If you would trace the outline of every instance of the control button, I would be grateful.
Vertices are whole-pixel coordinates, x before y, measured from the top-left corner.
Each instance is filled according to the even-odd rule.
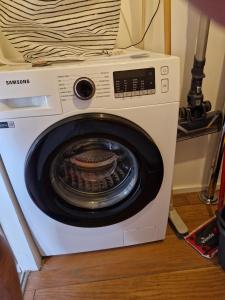
[[[155,90],[153,89],[148,89],[147,91],[148,95],[151,95],[155,93]]]
[[[124,93],[115,93],[115,97],[118,98],[123,98],[124,97]]]
[[[124,92],[124,97],[131,97],[132,95],[132,93],[130,92]]]
[[[74,84],[73,91],[74,89],[74,94],[81,100],[88,100],[92,98],[94,96],[95,92],[95,86],[94,82],[91,79],[84,77],[77,79],[75,83]]]
[[[139,96],[140,95],[140,91],[133,91],[132,94],[132,96]]]
[[[167,75],[169,72],[169,67],[167,66],[162,66],[161,69],[161,75]]]
[[[163,93],[167,93],[169,90],[169,79],[162,79],[161,82],[161,92]]]

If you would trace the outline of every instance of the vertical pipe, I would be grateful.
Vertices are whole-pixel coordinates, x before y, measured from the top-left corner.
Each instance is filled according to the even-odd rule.
[[[216,204],[217,200],[216,195],[216,191],[217,183],[219,175],[221,165],[225,147],[225,122],[220,136],[220,140],[217,155],[216,153],[216,158],[213,169],[210,179],[209,184],[206,190],[203,190],[200,194],[200,198],[204,203],[209,204]]]
[[[209,29],[210,24],[210,20],[207,16],[201,15],[200,18],[199,28],[197,42],[196,48],[196,52],[195,57],[197,61],[205,61],[206,51],[208,39]]]
[[[164,0],[164,50],[165,54],[171,55],[171,0]]]

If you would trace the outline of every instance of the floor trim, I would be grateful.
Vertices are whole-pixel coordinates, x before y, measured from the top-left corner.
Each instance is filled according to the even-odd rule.
[[[20,287],[21,285],[22,294],[26,293],[25,292],[25,290],[27,282],[30,272],[28,270],[27,272],[23,272],[19,273]]]

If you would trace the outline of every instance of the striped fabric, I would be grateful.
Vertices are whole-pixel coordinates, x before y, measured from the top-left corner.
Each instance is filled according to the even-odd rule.
[[[11,43],[23,56],[26,62],[33,62],[41,60],[46,61],[52,61],[76,59],[84,59],[85,56],[99,55],[106,51],[114,48],[119,26],[121,0],[0,0],[0,26],[3,33]]]

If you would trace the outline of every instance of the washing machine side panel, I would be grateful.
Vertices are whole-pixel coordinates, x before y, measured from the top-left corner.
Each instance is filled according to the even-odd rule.
[[[48,127],[63,118],[71,116],[72,113],[65,115],[60,115],[48,117],[24,118],[16,120],[14,129],[7,129],[1,130],[0,134],[1,138],[0,149],[4,163],[21,207],[35,239],[43,255],[50,255],[75,252],[95,250],[145,242],[164,238],[167,221],[172,179],[174,159],[176,136],[178,109],[178,103],[170,103],[172,104],[154,105],[147,107],[141,107],[133,109],[92,111],[91,109],[87,112],[103,112],[112,114],[126,118],[142,127],[153,139],[159,148],[164,161],[164,177],[161,189],[156,199],[152,202],[143,210],[136,215],[127,220],[117,224],[105,227],[91,229],[74,227],[62,224],[50,218],[40,211],[32,202],[27,192],[24,179],[24,166],[26,157],[28,150],[36,137]]]

